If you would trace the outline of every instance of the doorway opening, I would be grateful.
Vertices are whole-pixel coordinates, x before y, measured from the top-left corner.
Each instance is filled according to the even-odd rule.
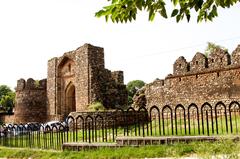
[[[67,88],[66,91],[66,97],[65,95],[66,99],[66,111],[67,115],[71,112],[75,112],[76,110],[76,106],[75,91],[75,86],[71,83],[70,83]]]

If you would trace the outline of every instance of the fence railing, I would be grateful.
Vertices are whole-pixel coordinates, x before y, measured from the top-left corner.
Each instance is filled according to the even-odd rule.
[[[175,107],[171,107],[168,105],[165,106],[160,109],[160,108],[156,106],[152,106],[148,111],[142,107],[137,111],[144,111],[148,114],[148,118],[145,122],[135,123],[134,126],[126,124],[125,128],[127,131],[126,135],[131,136],[154,136],[177,135],[209,135],[232,134],[238,134],[240,131],[240,104],[235,101],[226,106],[223,102],[218,102],[216,105],[212,106],[208,103],[204,103],[203,105],[199,107],[193,103],[186,107],[180,104]],[[138,121],[138,117],[136,116],[135,120]]]
[[[148,109],[142,107],[137,110],[130,107],[126,111],[122,110],[117,110],[117,116],[112,114],[111,118],[106,118],[103,112],[99,113],[81,114],[75,117],[71,116],[67,118],[66,123],[55,125],[32,124],[6,125],[0,125],[0,145],[12,147],[26,147],[48,149],[61,149],[63,142],[114,142],[117,136],[152,136],[191,135],[214,135],[235,134],[239,134],[240,130],[240,104],[234,100],[229,105],[225,105],[223,102],[219,102],[215,105],[211,105],[208,103],[204,103],[201,107],[193,103],[188,106],[184,106],[180,104],[174,107],[167,105],[161,108],[153,106]]]
[[[39,124],[35,123],[37,124],[23,124],[15,125],[17,124],[12,125],[10,124],[6,125],[4,124],[0,126],[0,144],[4,146],[13,147],[28,147],[32,148],[51,149],[61,149],[61,145],[65,142],[67,142],[67,131],[68,133],[67,127],[63,126],[64,125],[52,126],[46,126]]]

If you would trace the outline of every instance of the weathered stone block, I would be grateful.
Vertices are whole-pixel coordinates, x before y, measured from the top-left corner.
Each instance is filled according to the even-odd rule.
[[[63,56],[53,58],[48,61],[48,70],[47,79],[36,81],[31,78],[28,79],[26,83],[24,79],[18,80],[16,92],[16,97],[15,116],[14,118],[15,122],[45,122],[46,120],[66,118],[70,112],[83,111],[87,110],[88,105],[98,101],[103,103],[108,108],[115,108],[115,106],[122,106],[127,104],[127,92],[126,87],[123,83],[123,72],[121,71],[112,72],[106,69],[104,65],[104,48],[98,47],[89,44],[85,44],[75,50],[64,53]]]
[[[220,49],[216,49],[213,53],[210,54],[208,58],[204,55],[197,52],[190,63],[190,68],[188,71],[188,63],[183,56],[177,59],[173,66],[174,68],[174,75],[169,75],[163,80],[157,80],[147,85],[136,93],[135,97],[133,98],[135,107],[139,107],[143,105],[139,103],[146,102],[147,108],[155,105],[161,108],[166,105],[174,106],[174,108],[177,104],[181,104],[187,108],[191,103],[195,103],[199,106],[203,105],[207,100],[211,105],[215,105],[219,101],[223,101],[226,105],[235,100],[239,102],[240,88],[240,65],[239,61],[240,57],[239,53],[240,51],[240,45],[233,51],[232,60],[234,62],[231,62],[231,58],[229,54],[225,51]]]

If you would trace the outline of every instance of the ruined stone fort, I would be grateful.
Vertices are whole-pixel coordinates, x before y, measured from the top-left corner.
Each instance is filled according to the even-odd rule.
[[[240,44],[231,55],[227,52],[223,50],[219,49],[215,49],[208,57],[201,53],[196,53],[190,62],[187,62],[185,58],[181,56],[177,59],[173,65],[173,74],[169,74],[165,79],[158,79],[153,82],[146,85],[140,90],[136,94],[134,98],[134,105],[137,107],[146,105],[148,108],[154,105],[161,107],[168,105],[174,108],[177,104],[181,104],[187,108],[192,102],[200,106],[207,102],[213,105],[217,103],[218,101],[222,101],[226,104],[228,104],[232,101],[239,101],[240,97]]]
[[[108,108],[114,108],[117,106],[127,105],[127,91],[123,81],[123,71],[118,71],[112,72],[104,67],[104,52],[103,48],[93,46],[88,43],[74,50],[63,54],[63,56],[53,58],[48,61],[48,72],[47,79],[40,80],[38,84],[31,78],[26,81],[23,79],[18,80],[16,91],[16,103],[14,115],[1,117],[4,122],[24,123],[25,122],[44,122],[50,120],[63,120],[70,112],[79,112],[86,111],[91,103],[98,101]],[[153,82],[146,85],[136,93],[133,99],[135,107],[145,106],[148,108],[154,105],[161,107],[168,105],[174,107],[178,104],[188,107],[192,102],[199,106],[207,102],[213,105],[220,101],[228,104],[232,101],[239,101],[240,97],[240,44],[231,55],[227,52],[220,49],[216,49],[206,57],[203,53],[196,53],[190,62],[187,62],[185,58],[181,56],[177,59],[173,65],[173,74],[169,74],[165,79],[158,79]]]
[[[26,81],[23,79],[17,80],[16,95],[16,103],[14,113],[14,115],[2,117],[5,122],[17,123],[36,122],[45,122],[49,120],[63,120],[71,112],[87,111],[89,105],[95,102],[101,102],[106,108],[114,108],[117,106],[127,105],[127,92],[123,77],[123,71],[116,71],[112,72],[104,67],[104,48],[93,46],[89,44],[86,44],[73,51],[67,52],[60,57],[54,57],[48,61],[48,68],[47,79],[36,81],[30,78]]]

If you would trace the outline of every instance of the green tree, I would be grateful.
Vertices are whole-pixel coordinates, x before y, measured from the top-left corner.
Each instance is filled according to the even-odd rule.
[[[156,14],[160,14],[163,18],[169,18],[166,9],[166,0],[107,0],[111,2],[111,4],[105,7],[96,13],[96,17],[100,17],[104,16],[106,18],[106,22],[110,18],[114,22],[122,22],[120,23],[136,20],[136,16],[138,12],[144,10],[148,12],[149,16],[149,21],[153,21]],[[218,16],[217,8],[229,8],[240,1],[238,0],[171,0],[170,4],[172,5],[171,17],[175,17],[177,22],[186,18],[188,22],[191,17],[192,12],[196,12],[198,15],[197,21],[200,22],[203,20],[208,21],[208,20],[212,21],[212,19]]]
[[[6,95],[9,95],[7,94],[13,91],[8,87],[9,86],[4,85],[0,85],[0,101],[2,97]]]
[[[128,98],[128,104],[132,104],[133,102],[132,97],[133,99],[134,94],[145,85],[145,82],[141,80],[134,80],[127,83]]]
[[[5,111],[10,112],[12,112],[13,106],[14,108],[14,103],[12,97],[8,95],[7,95],[3,96],[3,97],[0,102]]]
[[[15,102],[15,92],[12,91],[8,86],[4,85],[0,85],[0,104],[4,109],[6,111],[11,112],[14,106]]]
[[[212,53],[215,49],[221,49],[227,51],[229,50],[224,47],[220,45],[218,45],[212,42],[208,42],[207,45],[207,46],[204,52],[207,58],[211,52]]]

